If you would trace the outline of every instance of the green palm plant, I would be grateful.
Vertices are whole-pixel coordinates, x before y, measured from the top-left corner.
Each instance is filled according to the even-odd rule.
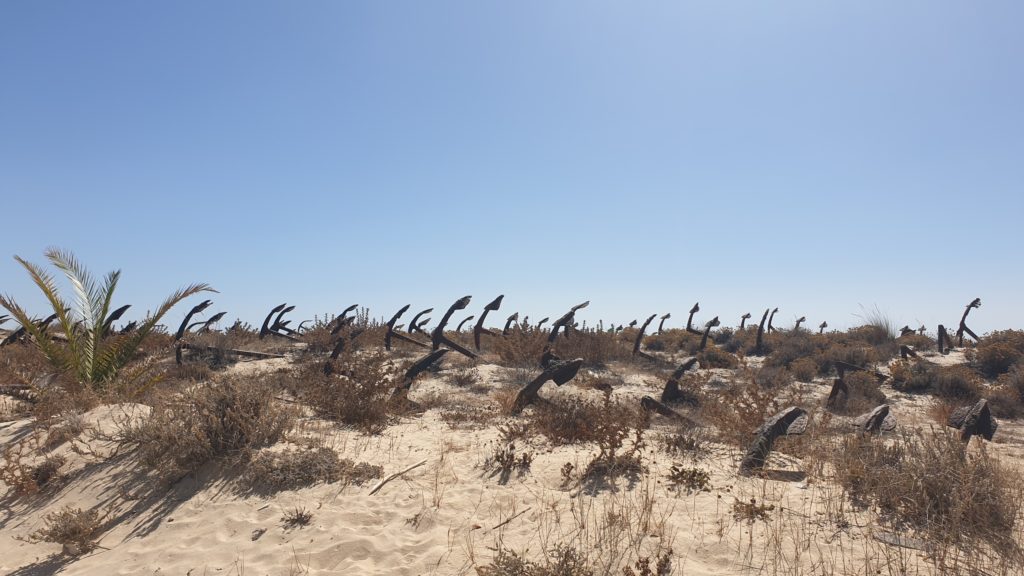
[[[15,260],[23,266],[47,299],[55,314],[64,338],[60,341],[38,326],[20,305],[9,295],[0,295],[0,303],[26,330],[46,358],[58,371],[70,375],[80,382],[95,388],[101,388],[113,378],[119,370],[131,361],[142,342],[149,336],[166,313],[179,302],[195,294],[206,291],[217,292],[206,284],[192,284],[176,291],[163,302],[155,313],[148,315],[132,333],[113,335],[108,334],[105,322],[110,312],[114,293],[120,278],[120,270],[109,272],[99,284],[72,253],[51,247],[44,253],[48,260],[67,277],[73,289],[74,299],[72,307],[61,295],[52,275],[41,267],[15,256]]]

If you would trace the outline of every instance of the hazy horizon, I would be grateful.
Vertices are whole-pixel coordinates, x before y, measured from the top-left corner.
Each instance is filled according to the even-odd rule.
[[[45,314],[45,302],[12,255],[42,264],[48,245],[71,249],[97,276],[118,267],[123,273],[116,304],[134,304],[126,319],[137,318],[181,285],[205,281],[220,291],[210,309],[257,325],[272,306],[289,301],[296,322],[360,303],[375,317],[434,307],[434,321],[457,298],[470,293],[474,300],[455,322],[505,293],[493,325],[516,310],[536,321],[590,299],[579,320],[625,323],[671,312],[670,328],[684,326],[689,308],[699,300],[701,324],[717,314],[726,327],[777,306],[776,326],[787,328],[804,315],[808,329],[857,326],[863,306],[889,315],[897,326],[955,326],[967,302],[983,299],[968,323],[977,332],[1023,327],[1020,218],[1024,211],[1024,78],[1021,74],[1023,5],[1014,2],[788,3],[779,7],[756,2],[611,3],[419,3],[247,2],[147,4],[107,2],[10,3],[0,7],[0,192],[5,200],[0,286],[35,314]],[[179,305],[165,322],[174,327],[197,298]]]

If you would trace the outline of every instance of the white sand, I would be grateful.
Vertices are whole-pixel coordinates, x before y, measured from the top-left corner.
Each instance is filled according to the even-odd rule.
[[[622,481],[617,491],[605,490],[593,496],[562,488],[561,468],[568,461],[580,468],[597,449],[592,445],[554,447],[540,437],[516,446],[535,455],[530,472],[503,485],[481,468],[498,441],[497,422],[482,428],[453,429],[439,418],[443,408],[434,408],[419,417],[404,420],[378,436],[367,436],[308,419],[293,436],[308,436],[335,448],[343,457],[382,465],[386,475],[424,459],[428,463],[385,485],[377,495],[368,495],[373,482],[363,486],[320,485],[267,497],[242,496],[213,466],[162,490],[127,457],[106,458],[111,447],[102,441],[79,439],[98,453],[88,457],[71,451],[67,443],[56,450],[68,458],[68,482],[55,494],[6,501],[0,512],[0,574],[260,575],[309,574],[475,574],[474,567],[492,561],[497,544],[534,556],[560,541],[588,550],[589,559],[615,566],[609,573],[620,574],[623,560],[672,548],[676,574],[709,575],[786,572],[795,565],[809,573],[826,568],[838,574],[889,572],[884,563],[901,560],[928,573],[918,551],[887,547],[869,537],[874,529],[867,513],[851,513],[838,488],[827,484],[742,478],[735,474],[740,452],[717,445],[697,466],[711,471],[711,491],[688,495],[669,492],[664,473],[675,460],[657,449],[657,436],[671,431],[671,425],[658,417],[647,435],[646,463],[651,472],[632,488]],[[19,541],[41,527],[43,515],[66,506],[108,509],[123,517],[103,536],[98,550],[75,560],[60,558],[60,545]],[[612,367],[626,382],[614,395],[635,400],[645,394],[658,395],[661,379],[628,366]],[[454,401],[476,404],[494,403],[486,394],[455,390],[437,378],[416,382],[413,399],[444,393]],[[990,451],[1024,461],[1024,436],[1020,422],[1003,423]],[[926,400],[887,391],[902,424],[927,424]],[[732,502],[752,499],[776,506],[767,523],[733,519]],[[87,415],[90,421],[110,432],[114,420],[138,407],[102,407]],[[286,530],[279,519],[297,505],[314,513],[310,526]],[[30,432],[29,420],[0,427],[0,443],[6,445]],[[506,369],[487,364],[476,368],[487,386],[495,389]],[[236,372],[283,368],[282,360],[239,363]],[[802,462],[779,453],[769,467],[798,471]],[[547,384],[541,395],[597,392]],[[827,381],[807,386],[819,398],[828,393]],[[266,530],[254,541],[253,531]],[[504,527],[493,528],[515,515]]]

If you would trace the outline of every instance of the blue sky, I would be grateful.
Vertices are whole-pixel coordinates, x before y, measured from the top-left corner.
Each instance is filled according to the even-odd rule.
[[[1007,1],[707,2],[246,2],[7,2],[0,5],[0,193],[4,199],[0,288],[42,312],[43,303],[11,255],[40,261],[47,245],[70,248],[97,273],[123,269],[119,301],[142,313],[181,284],[205,280],[220,290],[214,308],[256,323],[279,302],[295,303],[301,319],[359,303],[386,317],[402,305],[443,308],[462,295],[474,294],[473,313],[499,293],[507,295],[496,322],[516,309],[538,320],[589,298],[583,319],[622,322],[671,311],[679,324],[694,301],[727,324],[775,305],[784,327],[800,316],[837,327],[856,324],[861,305],[878,307],[899,323],[955,324],[964,305],[978,295],[984,300],[970,324],[978,331],[1022,326],[1024,175],[1024,3]]]

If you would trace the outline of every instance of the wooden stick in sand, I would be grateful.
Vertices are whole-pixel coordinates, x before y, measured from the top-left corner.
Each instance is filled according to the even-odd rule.
[[[428,460],[423,460],[406,468],[398,472],[392,474],[381,480],[369,493],[369,495],[373,495],[379,491],[384,485],[416,468],[425,464]]]

